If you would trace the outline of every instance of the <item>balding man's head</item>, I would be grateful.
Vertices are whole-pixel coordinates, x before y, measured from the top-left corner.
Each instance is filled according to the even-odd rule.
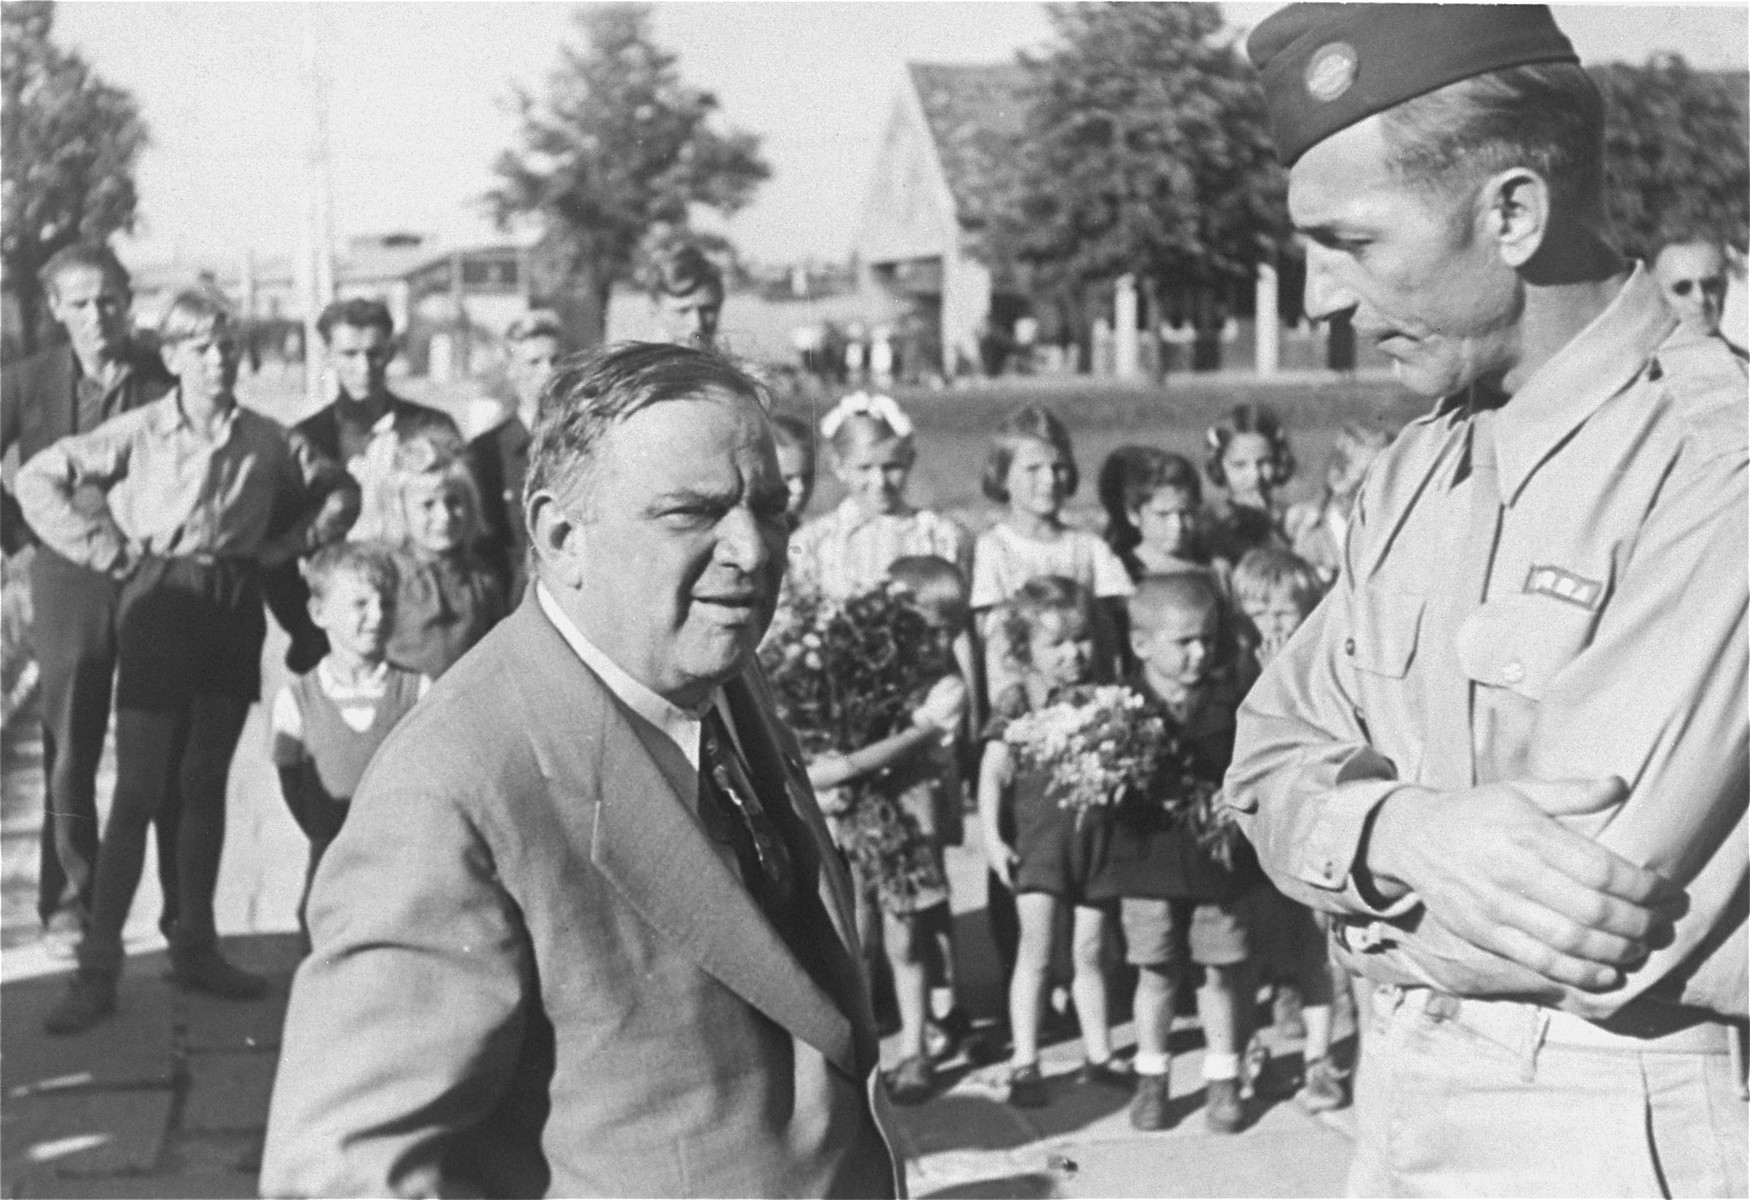
[[[1689,239],[1667,243],[1654,258],[1653,269],[1668,302],[1677,312],[1685,327],[1703,336],[1712,336],[1718,332],[1726,294],[1728,262],[1723,249],[1718,242],[1702,239]]]

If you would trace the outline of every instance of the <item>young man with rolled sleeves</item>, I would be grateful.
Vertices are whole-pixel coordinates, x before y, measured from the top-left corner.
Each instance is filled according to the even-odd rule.
[[[179,382],[172,393],[85,434],[59,440],[21,466],[15,485],[25,515],[44,542],[72,561],[118,581],[116,710],[117,785],[98,853],[90,922],[79,949],[79,968],[68,991],[44,1021],[50,1034],[80,1033],[113,1013],[124,954],[122,935],[141,870],[146,827],[174,784],[184,804],[177,840],[178,918],[169,943],[174,980],[182,988],[239,1000],[261,996],[265,981],[230,964],[218,950],[213,904],[224,834],[228,768],[249,707],[258,698],[264,622],[258,572],[318,548],[318,516],[330,496],[357,490],[339,466],[264,416],[238,405],[233,392],[239,359],[230,313],[203,292],[184,292],[173,300],[161,324],[162,355]],[[298,514],[284,533],[268,537],[276,510]]]
[[[1685,335],[1650,272],[1616,254],[1605,217],[1601,98],[1543,6],[1306,4],[1273,13],[1249,37],[1289,178],[1288,209],[1307,252],[1306,311],[1317,320],[1345,316],[1390,358],[1403,384],[1436,402],[1371,467],[1355,505],[1336,589],[1267,668],[1242,708],[1226,794],[1276,884],[1293,899],[1334,914],[1340,956],[1374,986],[1358,1077],[1352,1195],[1744,1195],[1747,1121],[1742,1058],[1746,996],[1747,784],[1750,774],[1745,369],[1721,341]]]
[[[39,866],[38,910],[47,944],[57,953],[72,953],[88,919],[98,840],[96,776],[108,728],[115,657],[116,581],[78,564],[38,541],[8,487],[0,490],[0,539],[8,556],[34,544],[29,572],[34,620],[30,641],[40,669],[43,736],[44,808]],[[108,420],[160,397],[175,383],[157,355],[134,344],[129,334],[130,278],[108,246],[80,243],[56,252],[39,273],[53,318],[67,331],[69,341],[9,367],[0,380],[0,453],[16,446],[21,464],[61,437],[89,432]],[[175,917],[174,853],[175,805],[173,796],[159,813],[159,868],[165,895],[163,919],[167,931]]]

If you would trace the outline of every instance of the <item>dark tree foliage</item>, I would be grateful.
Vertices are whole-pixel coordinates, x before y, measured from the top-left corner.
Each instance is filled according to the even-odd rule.
[[[754,134],[715,128],[716,96],[682,81],[676,55],[651,41],[649,7],[633,3],[580,7],[574,15],[580,42],[565,45],[542,98],[519,88],[513,99],[522,122],[519,147],[502,153],[494,167],[501,181],[486,197],[501,226],[518,217],[534,216],[542,227],[541,254],[551,287],[591,293],[595,321],[601,321],[611,285],[634,278],[643,250],[686,229],[690,209],[696,204],[730,214],[745,205],[769,172]],[[583,333],[594,341],[602,334],[599,326]]]
[[[57,47],[52,41],[53,5],[47,0],[11,0],[0,7],[0,220],[0,262],[6,291],[17,302],[23,351],[34,350],[47,319],[37,272],[54,253],[75,241],[104,241],[113,233],[134,228],[137,198],[132,172],[148,133],[130,93],[104,82],[77,53]]]
[[[1647,257],[1668,240],[1713,239],[1744,249],[1750,229],[1750,132],[1746,124],[1747,80],[1744,73],[1696,71],[1674,55],[1654,57],[1641,67],[1618,62],[1591,69],[1606,104],[1606,157],[1609,209],[1617,236],[1628,253]]]
[[[1287,237],[1283,174],[1273,152],[1261,90],[1214,4],[1176,3],[1071,4],[1049,8],[1056,43],[1041,56],[1023,57],[1031,109],[1011,183],[996,205],[989,242],[998,256],[1021,267],[1034,285],[1073,304],[1086,286],[1135,272],[1149,296],[1198,295],[1243,286]]]

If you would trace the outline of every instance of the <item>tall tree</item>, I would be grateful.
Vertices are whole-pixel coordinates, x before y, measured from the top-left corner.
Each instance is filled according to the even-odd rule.
[[[1149,294],[1204,298],[1250,279],[1287,233],[1283,174],[1276,162],[1255,74],[1242,58],[1213,3],[1070,4],[1048,9],[1056,43],[1039,57],[1022,57],[1029,79],[1029,115],[1011,186],[998,204],[990,239],[999,256],[1030,267],[1034,282],[1074,304],[1088,284],[1135,272]]]
[[[137,197],[132,172],[148,133],[131,94],[102,80],[77,52],[60,48],[52,42],[53,6],[49,0],[11,0],[0,6],[0,242],[0,263],[6,291],[17,302],[25,352],[35,348],[44,318],[44,302],[36,273],[56,251],[79,240],[100,241],[135,226]]]
[[[1745,73],[1694,71],[1679,55],[1655,56],[1641,67],[1618,62],[1592,69],[1606,103],[1606,157],[1610,214],[1617,234],[1629,252],[1645,257],[1670,238],[1713,238],[1744,249],[1750,230],[1750,133],[1746,119],[1747,94]]]
[[[582,332],[599,340],[611,285],[633,278],[643,245],[686,228],[691,208],[697,204],[727,214],[743,207],[770,172],[754,134],[715,127],[716,96],[682,81],[677,56],[651,40],[649,7],[639,4],[582,6],[574,16],[581,44],[566,44],[541,99],[520,88],[513,97],[522,123],[519,148],[503,152],[495,167],[501,181],[487,197],[500,225],[531,214],[542,224],[541,259],[569,286],[591,294],[596,327]]]

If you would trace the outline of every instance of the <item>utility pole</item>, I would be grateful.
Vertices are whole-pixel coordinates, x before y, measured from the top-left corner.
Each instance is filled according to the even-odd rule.
[[[308,412],[327,401],[322,388],[324,358],[316,323],[322,309],[335,297],[333,258],[332,175],[329,138],[327,73],[321,23],[327,19],[323,4],[300,5],[304,20],[305,76],[309,122],[305,160],[305,197],[298,261],[298,277],[304,312],[305,398]]]

